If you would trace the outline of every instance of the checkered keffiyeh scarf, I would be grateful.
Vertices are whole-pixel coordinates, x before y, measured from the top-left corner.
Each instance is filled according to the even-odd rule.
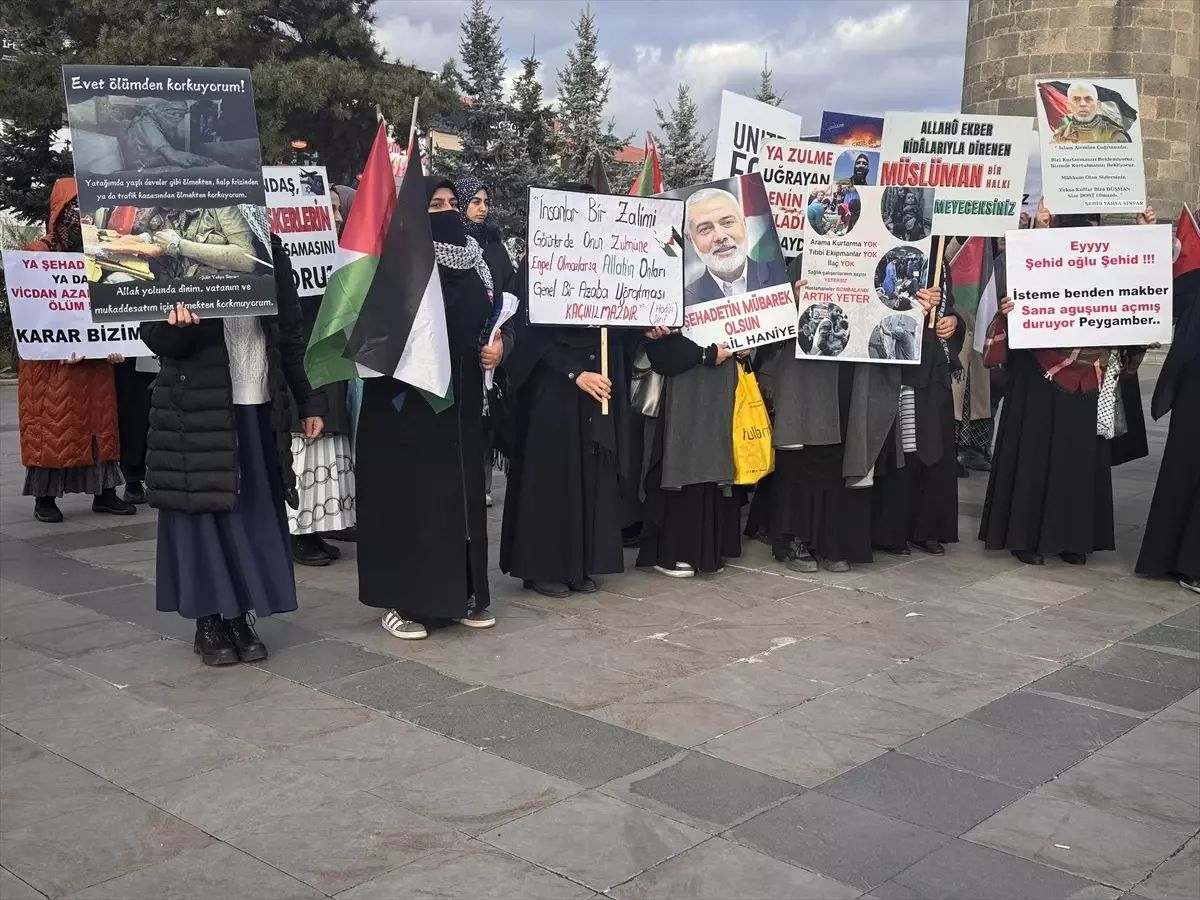
[[[483,257],[481,247],[473,237],[467,236],[465,246],[434,241],[435,259],[437,264],[460,270],[474,269],[484,284],[490,297],[494,295],[494,288],[491,273]]]
[[[271,249],[270,228],[265,208],[250,204],[239,204],[238,209],[250,228],[255,237],[259,240],[263,249],[269,253]]]

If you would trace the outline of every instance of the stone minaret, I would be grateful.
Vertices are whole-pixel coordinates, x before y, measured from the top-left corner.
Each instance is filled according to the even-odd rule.
[[[1200,207],[1200,6],[1197,0],[969,0],[962,111],[966,113],[1036,115],[1034,78],[1084,76],[1135,77],[1138,82],[1148,193],[1161,222],[1175,221],[1184,201],[1196,212]]]

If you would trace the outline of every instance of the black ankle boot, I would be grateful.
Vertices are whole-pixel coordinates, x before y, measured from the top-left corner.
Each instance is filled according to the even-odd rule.
[[[230,639],[238,655],[242,662],[250,662],[257,661],[267,658],[268,654],[267,649],[253,628],[253,623],[248,617],[246,613],[236,618],[225,620],[225,625]]]
[[[211,666],[231,665],[238,662],[238,654],[227,630],[219,615],[211,615],[197,619],[194,651],[201,656],[203,664]]]
[[[100,494],[94,497],[92,508],[94,512],[123,516],[135,515],[137,507],[132,503],[117,496],[115,488],[107,488]]]
[[[58,523],[63,521],[63,514],[56,504],[55,497],[35,497],[34,515],[36,520],[48,523]]]
[[[308,566],[328,566],[332,561],[331,557],[324,550],[317,535],[307,534],[305,535],[295,535],[291,537],[293,559],[296,564]]]
[[[124,500],[135,505],[146,504],[146,497],[143,483],[140,481],[127,481],[124,491]]]

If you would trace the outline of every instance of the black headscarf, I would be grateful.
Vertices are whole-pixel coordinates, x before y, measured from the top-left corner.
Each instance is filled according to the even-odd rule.
[[[459,216],[462,222],[465,233],[473,237],[482,245],[488,240],[490,229],[486,220],[480,224],[470,220],[467,215],[470,202],[480,190],[487,191],[490,200],[491,188],[481,179],[473,175],[466,175],[457,182],[453,187],[459,205]]]

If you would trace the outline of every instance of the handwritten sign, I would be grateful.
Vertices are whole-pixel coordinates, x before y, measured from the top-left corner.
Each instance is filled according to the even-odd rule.
[[[333,219],[329,184],[324,166],[273,166],[262,169],[270,231],[279,236],[291,262],[293,278],[299,297],[323,295],[329,273],[333,270],[337,256],[338,238]]]
[[[916,364],[920,361],[923,314],[915,293],[926,283],[930,265],[930,232],[935,192],[927,189],[848,185],[834,185],[839,191],[831,198],[831,189],[818,186],[811,189],[802,277],[808,282],[800,297],[796,345],[796,357],[840,361]]]
[[[1019,225],[1028,156],[1028,144],[1031,122],[1027,117],[888,112],[885,117],[881,156],[879,185],[937,189],[933,221],[933,234],[945,235],[999,236]]]
[[[683,203],[677,200],[587,194],[530,188],[528,244],[529,317],[533,324],[592,326],[680,326],[683,318]]]
[[[73,356],[89,359],[103,359],[113,352],[128,357],[151,356],[151,350],[141,341],[139,322],[95,323],[92,318],[85,260],[83,253],[62,253],[4,250],[3,263],[10,312],[19,356],[26,360],[65,360]]]
[[[784,254],[788,256],[798,256],[803,250],[803,230],[808,192],[813,185],[830,185],[833,179],[835,161],[843,148],[834,145],[809,142],[789,142],[772,139],[764,144],[765,158],[759,162],[762,176],[774,217],[776,231]]]
[[[1009,231],[1006,250],[1009,294],[1015,305],[1009,316],[1008,341],[1013,349],[1129,346],[1170,341],[1172,329],[1172,244],[1171,225],[1117,226]]]

